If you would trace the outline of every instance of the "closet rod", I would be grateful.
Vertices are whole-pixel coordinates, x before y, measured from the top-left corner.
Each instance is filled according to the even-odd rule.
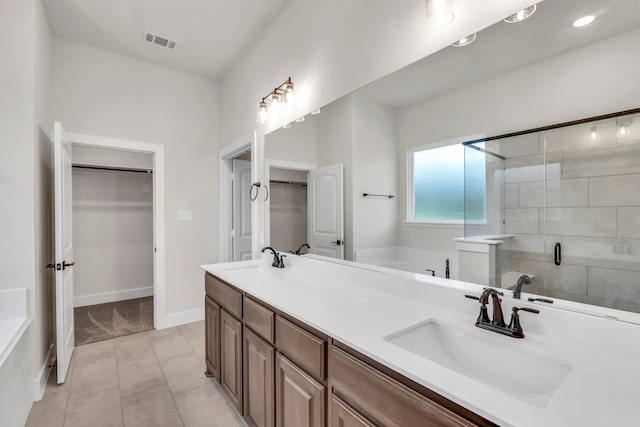
[[[82,169],[103,170],[108,171],[113,171],[130,172],[150,174],[154,172],[150,169],[125,168],[102,166],[85,165],[77,164],[73,164],[72,166],[73,168]]]
[[[276,180],[270,180],[270,183],[275,184],[297,185],[301,185],[305,186],[308,184],[305,182],[292,181]]]

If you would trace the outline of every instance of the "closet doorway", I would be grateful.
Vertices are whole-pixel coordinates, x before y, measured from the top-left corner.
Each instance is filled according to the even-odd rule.
[[[266,159],[265,164],[265,181],[269,183],[270,194],[265,203],[265,234],[268,245],[281,252],[292,252],[311,253],[331,258],[344,259],[344,168],[342,164],[335,164],[319,168],[312,164]]]
[[[164,171],[164,145],[77,133],[67,132],[59,121],[53,124],[54,225],[55,257],[47,267],[55,270],[55,304],[57,379],[59,385],[65,381],[76,342],[75,337],[74,306],[74,280],[76,268],[73,233],[73,150],[78,151],[78,147],[96,148],[121,152],[144,153],[152,156],[152,192],[153,218],[152,222],[153,244],[153,327],[160,329],[168,327],[165,305],[165,194]],[[108,269],[118,269],[117,265],[108,264],[104,261],[100,261],[100,265],[95,274],[101,275]],[[105,160],[106,155],[113,151],[103,151],[101,159]],[[78,153],[74,160],[79,164]]]
[[[153,167],[153,154],[92,147],[74,146],[72,156],[72,173],[73,201],[72,205],[73,241],[75,259],[74,284],[74,325],[76,346],[150,330],[154,328],[154,304]]]

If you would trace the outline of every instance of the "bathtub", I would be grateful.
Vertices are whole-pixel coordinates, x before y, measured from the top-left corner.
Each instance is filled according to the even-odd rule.
[[[17,289],[13,290],[0,291],[0,414],[2,414],[2,425],[8,427],[24,427],[33,402],[30,365],[31,361],[30,325],[31,321],[27,314],[27,296],[26,289]]]
[[[436,251],[417,248],[405,247],[388,247],[384,248],[359,249],[355,251],[355,261],[372,265],[415,273],[430,274],[425,269],[435,270],[436,277],[445,277],[445,269],[446,259],[449,259],[450,279],[457,279],[458,275],[458,256],[457,252]]]

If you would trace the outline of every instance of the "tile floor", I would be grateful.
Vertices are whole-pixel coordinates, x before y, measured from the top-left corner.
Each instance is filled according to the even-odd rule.
[[[136,426],[233,427],[246,425],[227,402],[219,386],[215,381],[204,376],[204,322],[197,322],[174,328],[144,332],[133,335],[76,347],[66,382],[58,387],[54,371],[51,375],[43,399],[34,403],[26,427],[69,427]]]

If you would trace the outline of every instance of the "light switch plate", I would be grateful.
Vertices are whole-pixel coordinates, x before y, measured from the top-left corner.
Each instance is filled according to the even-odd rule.
[[[183,222],[188,222],[192,221],[193,218],[192,211],[178,211],[177,216],[177,220]]]

